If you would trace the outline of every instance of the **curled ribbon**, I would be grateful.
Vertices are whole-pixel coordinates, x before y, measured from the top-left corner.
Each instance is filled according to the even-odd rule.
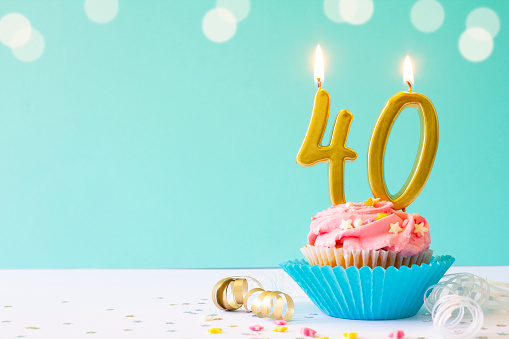
[[[290,321],[294,313],[294,303],[292,298],[288,295],[279,291],[265,291],[259,281],[251,277],[228,277],[217,282],[213,288],[212,293],[212,300],[217,307],[222,310],[231,311],[240,309],[243,305],[247,312],[252,312],[261,318],[266,317],[273,319]],[[258,286],[248,290],[248,280],[250,280]],[[249,299],[253,297],[254,299],[249,307]]]
[[[488,302],[485,307],[490,310],[491,313],[509,314],[509,284],[497,281],[487,280],[490,285],[490,293]]]
[[[472,337],[477,334],[482,327],[484,319],[483,307],[491,312],[498,313],[509,314],[509,284],[501,282],[483,279],[482,277],[467,273],[460,273],[446,275],[441,279],[439,283],[432,286],[425,292],[424,303],[427,309],[431,312],[435,329],[444,337],[450,339]],[[464,316],[469,312],[473,318],[467,326],[462,326]]]

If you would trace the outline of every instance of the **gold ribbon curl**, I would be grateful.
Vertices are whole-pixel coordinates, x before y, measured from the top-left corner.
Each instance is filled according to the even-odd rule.
[[[294,313],[294,304],[293,300],[289,295],[279,291],[265,291],[259,281],[251,277],[230,277],[222,279],[215,284],[212,291],[212,299],[214,303],[220,310],[231,311],[240,309],[243,305],[247,312],[251,312],[255,314],[260,318],[267,317],[273,319],[290,321]],[[248,289],[248,279],[253,281],[258,287]],[[248,302],[254,294],[260,292],[254,299],[249,307]],[[286,312],[284,312],[286,305]]]

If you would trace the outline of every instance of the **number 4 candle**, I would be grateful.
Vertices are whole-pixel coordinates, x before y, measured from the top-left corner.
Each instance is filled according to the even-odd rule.
[[[318,84],[318,91],[316,92],[312,114],[306,135],[297,156],[297,163],[303,166],[311,166],[319,162],[325,161],[329,161],[329,188],[331,200],[334,205],[345,202],[344,189],[344,164],[346,160],[355,160],[357,155],[355,151],[346,147],[346,142],[350,125],[352,120],[352,115],[349,111],[344,109],[339,112],[335,122],[330,144],[326,146],[321,146],[321,142],[326,128],[330,107],[330,97],[329,93],[321,88],[321,83],[324,77],[322,52],[319,44],[316,49],[315,60],[315,79]]]

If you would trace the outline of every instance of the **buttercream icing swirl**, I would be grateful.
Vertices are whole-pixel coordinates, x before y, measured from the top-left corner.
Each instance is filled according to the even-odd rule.
[[[397,252],[406,257],[417,254],[429,249],[430,242],[429,225],[426,219],[417,214],[412,214],[392,209],[393,203],[385,201],[380,201],[371,206],[367,206],[363,203],[350,203],[333,206],[317,214],[312,220],[307,242],[311,245],[329,247],[341,246],[347,250],[354,250],[358,249],[367,250],[389,250]],[[399,223],[391,229],[391,228],[395,223]]]

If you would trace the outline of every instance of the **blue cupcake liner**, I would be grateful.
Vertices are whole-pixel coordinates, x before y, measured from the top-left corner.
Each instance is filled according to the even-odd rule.
[[[453,257],[448,255],[433,258],[430,264],[412,265],[412,267],[403,266],[398,269],[394,267],[385,268],[381,267],[364,267],[360,268],[352,267],[347,268],[315,265],[311,266],[304,260],[292,260],[279,264],[282,268],[304,291],[318,308],[327,315],[339,318],[361,320],[383,320],[407,318],[416,315],[423,304],[425,292],[429,286],[436,284],[455,261]]]

